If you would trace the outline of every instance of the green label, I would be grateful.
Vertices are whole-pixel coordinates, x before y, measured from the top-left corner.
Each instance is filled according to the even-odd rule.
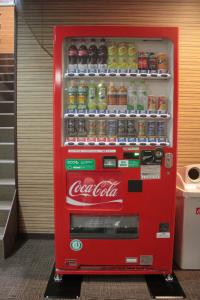
[[[80,251],[82,249],[83,245],[81,241],[77,239],[75,239],[71,241],[70,244],[70,248],[74,251]]]
[[[67,159],[65,162],[65,166],[66,170],[95,170],[95,160],[91,159]]]
[[[128,163],[128,167],[131,168],[139,168],[140,166],[140,160],[129,160]]]
[[[140,160],[135,160],[136,159],[132,160],[118,160],[118,167],[121,168],[136,168],[140,167]]]
[[[118,167],[123,168],[124,167],[128,167],[128,160],[118,160]]]

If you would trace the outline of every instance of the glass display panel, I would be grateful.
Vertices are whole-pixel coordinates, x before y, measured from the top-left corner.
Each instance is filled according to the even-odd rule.
[[[77,37],[71,39],[65,38],[63,44],[63,89],[62,93],[63,103],[63,145],[75,144],[92,145],[108,145],[113,143],[117,145],[130,144],[159,145],[168,146],[172,146],[173,98],[173,46],[170,41],[163,39],[155,39],[113,38],[90,38],[84,39]]]
[[[76,238],[99,239],[107,239],[105,238],[114,239],[137,239],[139,236],[138,230],[139,226],[139,216],[135,215],[129,216],[88,216],[72,215],[71,217],[70,230],[70,234],[71,238]]]

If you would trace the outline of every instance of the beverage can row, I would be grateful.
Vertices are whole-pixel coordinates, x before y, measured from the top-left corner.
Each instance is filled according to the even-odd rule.
[[[94,136],[103,137],[142,137],[148,137],[152,138],[155,137],[166,137],[167,133],[167,125],[166,121],[160,120],[162,121],[143,120],[145,119],[137,120],[128,120],[122,119],[118,120],[114,119],[86,119],[67,119],[66,130],[66,135],[70,137],[78,136],[79,137],[96,137]]]
[[[138,52],[138,70],[139,70],[146,73],[149,69],[151,73],[167,73],[168,71],[168,58],[166,54],[167,53],[163,53],[145,52]]]

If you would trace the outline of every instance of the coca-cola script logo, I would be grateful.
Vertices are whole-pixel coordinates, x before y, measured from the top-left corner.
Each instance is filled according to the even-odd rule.
[[[84,182],[83,184],[81,180],[75,180],[77,181],[73,182],[69,188],[67,199],[67,203],[72,205],[79,206],[90,206],[108,203],[113,203],[117,202],[121,203],[124,201],[121,199],[117,199],[117,198],[119,194],[119,187],[120,181],[103,180],[97,183],[93,183],[89,182],[88,184]],[[79,200],[73,199],[75,198],[79,198]],[[87,199],[91,199],[88,203]],[[106,199],[111,198],[111,201]]]
[[[200,215],[200,208],[198,208],[200,207],[196,208],[196,215]]]

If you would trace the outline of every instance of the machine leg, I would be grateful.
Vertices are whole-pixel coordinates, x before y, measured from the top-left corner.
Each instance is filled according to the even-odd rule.
[[[174,278],[172,274],[169,274],[165,276],[165,281],[168,282],[173,282],[174,280]]]
[[[54,276],[54,281],[58,283],[58,282],[62,282],[63,276],[64,275],[56,274]]]

